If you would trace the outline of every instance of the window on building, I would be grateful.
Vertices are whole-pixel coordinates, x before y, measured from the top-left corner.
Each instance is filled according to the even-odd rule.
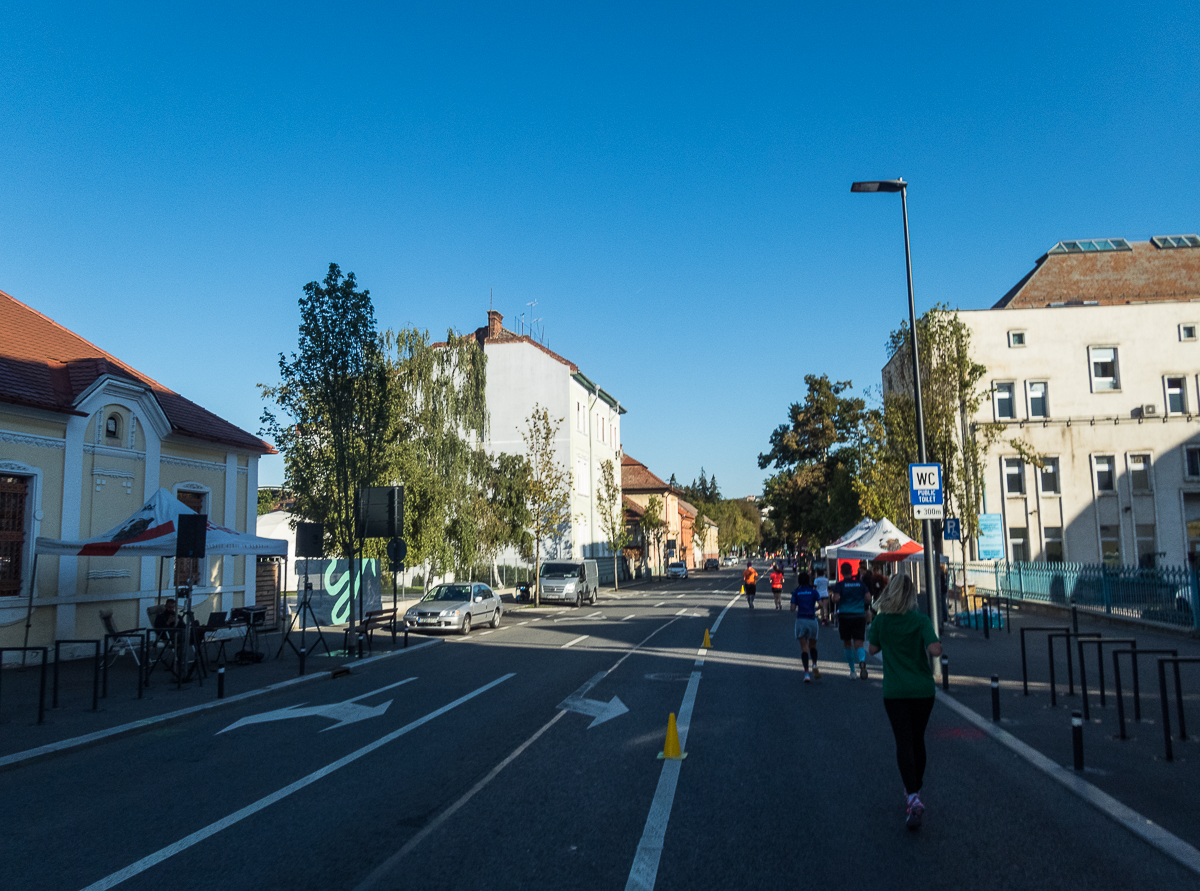
[[[586,456],[582,455],[577,455],[575,465],[575,478],[574,482],[577,493],[583,497],[590,497],[590,475],[588,472],[588,460]]]
[[[1156,535],[1156,528],[1154,524],[1135,524],[1135,532],[1138,560],[1138,565],[1142,568],[1155,568],[1157,556]]]
[[[1062,526],[1048,526],[1043,529],[1045,538],[1044,559],[1048,562],[1063,562],[1064,558]]]
[[[1048,388],[1046,382],[1029,382],[1029,418],[1049,418],[1048,403]]]
[[[22,575],[26,536],[25,524],[28,483],[26,477],[0,476],[0,596],[18,596],[21,592]]]
[[[1187,410],[1186,389],[1186,379],[1181,376],[1171,376],[1164,378],[1165,385],[1167,410],[1169,414],[1186,414]]]
[[[1014,385],[1010,383],[997,383],[995,387],[995,404],[996,416],[998,420],[1006,420],[1015,419]]]
[[[1009,527],[1009,534],[1010,559],[1015,562],[1024,562],[1029,560],[1029,552],[1028,529],[1025,527]]]
[[[584,428],[584,417],[581,403],[577,400],[576,407],[577,411],[576,415],[577,423],[577,432],[583,432]]]
[[[1185,447],[1185,475],[1190,478],[1200,478],[1200,447]]]
[[[1019,458],[1003,458],[1005,482],[1005,490],[1008,495],[1025,495],[1024,470],[1024,461]]]
[[[1120,530],[1118,525],[1100,525],[1101,551],[1103,562],[1110,565],[1121,565]]]
[[[121,432],[120,416],[114,413],[109,415],[105,422],[105,438],[111,440],[120,440]]]
[[[1046,458],[1040,471],[1040,476],[1041,490],[1043,494],[1056,495],[1060,494],[1059,459],[1055,458]]]
[[[1151,464],[1150,455],[1129,455],[1129,462],[1131,491],[1136,492],[1149,492],[1151,488],[1151,476],[1150,472]]]
[[[1010,331],[1008,334],[1009,344],[1010,348],[1015,348],[1024,347],[1026,344],[1026,333],[1023,331]]]
[[[1096,491],[1101,492],[1115,492],[1115,473],[1113,456],[1093,456]]]
[[[1184,323],[1179,325],[1179,337],[1181,341],[1193,341],[1197,340],[1197,325],[1194,323]]]
[[[1120,389],[1118,354],[1116,347],[1091,347],[1090,352],[1090,361],[1093,392],[1113,391]]]
[[[1200,494],[1194,493],[1184,493],[1184,509],[1186,529],[1188,544],[1188,559],[1194,569],[1200,563]]]

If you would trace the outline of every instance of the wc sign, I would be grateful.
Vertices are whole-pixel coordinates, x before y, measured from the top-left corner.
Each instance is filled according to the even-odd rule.
[[[942,469],[940,464],[909,464],[910,488],[910,502],[913,508],[915,518],[922,520],[942,519],[944,515],[943,510],[943,492]]]

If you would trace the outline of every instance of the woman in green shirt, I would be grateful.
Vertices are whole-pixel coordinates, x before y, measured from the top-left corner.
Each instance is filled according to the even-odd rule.
[[[877,613],[868,633],[869,651],[873,656],[882,650],[884,671],[883,686],[884,705],[895,736],[898,763],[906,794],[906,825],[913,830],[920,828],[925,808],[919,796],[926,764],[924,734],[934,704],[935,686],[928,656],[941,656],[942,648],[929,618],[916,610],[917,594],[912,580],[905,573],[898,573],[890,581],[875,605]]]

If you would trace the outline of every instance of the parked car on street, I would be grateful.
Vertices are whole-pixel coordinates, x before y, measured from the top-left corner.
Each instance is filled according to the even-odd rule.
[[[688,578],[687,566],[681,561],[676,561],[669,564],[667,570],[667,577],[684,579]]]
[[[578,561],[548,561],[541,566],[538,578],[541,602],[565,602],[578,607],[585,602],[595,605],[599,586],[597,561],[593,560],[582,560]]]
[[[719,570],[720,566],[719,562],[717,558],[706,558],[704,566],[704,570]]]
[[[499,628],[502,612],[500,598],[489,586],[479,583],[455,583],[435,586],[415,605],[405,613],[404,622],[408,628],[422,631],[451,630],[466,635],[474,625],[489,622],[492,628]]]

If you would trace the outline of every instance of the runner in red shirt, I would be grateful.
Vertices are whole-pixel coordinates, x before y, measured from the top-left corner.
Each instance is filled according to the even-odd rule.
[[[778,564],[775,564],[770,575],[770,583],[776,609],[781,609],[781,596],[785,578]]]

